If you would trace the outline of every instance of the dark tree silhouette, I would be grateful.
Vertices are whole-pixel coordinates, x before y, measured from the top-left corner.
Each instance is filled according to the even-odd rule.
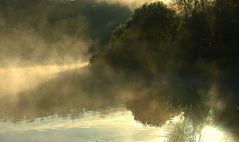
[[[238,90],[236,86],[239,84],[239,79],[237,73],[239,70],[239,43],[238,0],[217,0],[213,1],[201,0],[175,0],[176,10],[158,2],[157,3],[147,4],[135,10],[134,15],[123,24],[122,24],[112,33],[112,37],[107,47],[92,58],[92,62],[93,66],[105,66],[109,67],[117,73],[124,73],[127,78],[134,78],[141,79],[148,84],[147,88],[153,90],[153,93],[148,93],[154,96],[158,96],[160,100],[168,100],[171,108],[185,108],[188,113],[201,111],[202,116],[197,119],[202,118],[206,116],[209,109],[214,109],[219,121],[222,117],[226,115],[230,116],[223,119],[229,121],[224,125],[228,125],[233,121],[237,124],[238,113],[237,109],[239,104]],[[218,90],[213,93],[217,96],[213,100],[216,102],[223,102],[225,107],[219,109],[216,105],[208,103],[214,85]],[[157,87],[151,87],[156,84]],[[135,113],[138,113],[136,108]]]

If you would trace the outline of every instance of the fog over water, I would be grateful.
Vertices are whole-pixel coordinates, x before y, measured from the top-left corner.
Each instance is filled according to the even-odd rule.
[[[209,54],[204,54],[204,42],[208,42],[203,38],[199,40],[200,46],[195,52],[186,46],[196,46],[197,42],[192,40],[202,36],[197,30],[205,27],[194,28],[194,19],[199,20],[199,24],[212,20],[210,13],[208,17],[203,14],[196,15],[188,13],[187,8],[193,7],[193,3],[178,6],[176,11],[172,10],[178,2],[182,4],[182,1],[175,1],[165,0],[161,3],[156,0],[0,0],[0,135],[0,142],[68,142],[182,142],[238,142],[239,122],[238,89],[236,89],[238,84],[237,69],[223,66],[229,58],[212,57],[211,48],[208,49]],[[210,40],[214,40],[214,34],[206,33]],[[197,35],[190,34],[191,26]],[[216,26],[208,31],[215,32]],[[212,46],[216,43],[211,42],[207,46]],[[184,7],[186,9],[185,13],[181,12]],[[203,16],[209,18],[201,20]],[[229,51],[222,52],[228,55]],[[197,15],[191,19],[186,18]],[[183,48],[173,48],[178,46]],[[222,62],[222,67],[218,65]]]
[[[86,63],[71,64],[63,65],[46,65],[36,66],[38,65],[23,67],[8,67],[0,69],[0,74],[1,82],[0,89],[1,95],[16,95],[21,92],[24,91],[33,89],[38,85],[43,82],[45,82],[57,77],[61,72],[72,71],[70,70],[78,69],[84,67],[88,65],[87,61]]]

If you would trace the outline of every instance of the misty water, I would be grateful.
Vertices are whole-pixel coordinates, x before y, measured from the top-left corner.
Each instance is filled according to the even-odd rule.
[[[105,141],[114,142],[190,142],[236,142],[237,140],[232,130],[225,129],[221,127],[210,125],[210,122],[213,118],[213,113],[209,112],[208,117],[203,120],[198,125],[194,126],[191,120],[184,115],[184,112],[180,111],[171,115],[168,115],[160,110],[160,105],[164,103],[159,100],[153,100],[145,99],[146,103],[138,102],[130,104],[124,100],[131,100],[123,95],[114,98],[110,97],[98,90],[92,92],[91,88],[85,90],[80,87],[90,83],[83,82],[89,71],[87,62],[80,64],[26,67],[4,68],[0,70],[2,80],[0,85],[1,93],[0,128],[0,142],[54,142],[52,141],[64,142],[68,141],[75,142],[101,142]],[[123,94],[130,93],[123,90]]]
[[[239,142],[239,78],[238,74],[239,70],[239,39],[239,0],[234,0],[0,0],[0,142]]]

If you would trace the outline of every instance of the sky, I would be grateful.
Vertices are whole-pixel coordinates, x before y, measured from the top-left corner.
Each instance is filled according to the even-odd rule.
[[[145,3],[149,3],[154,2],[161,1],[166,3],[170,1],[171,0],[96,0],[100,2],[105,2],[113,4],[118,3],[116,4],[120,4],[126,6],[127,6],[132,9],[136,9],[135,8],[140,6],[141,5]]]
[[[59,0],[26,0],[22,1],[10,0],[0,0],[0,66],[5,66],[40,63],[41,64],[69,63],[74,63],[75,60],[88,60],[89,56],[88,51],[94,46],[99,44],[99,42],[105,42],[109,38],[112,31],[119,25],[132,15],[134,9],[145,3],[155,2],[159,0],[76,0]],[[165,2],[170,0],[162,0]]]
[[[69,63],[75,63],[76,60],[88,60],[89,57],[88,50],[92,45],[97,45],[99,41],[104,40],[109,36],[113,29],[130,16],[130,11],[128,7],[120,5],[103,3],[104,2],[97,2],[94,0],[80,0],[76,2],[60,2],[53,0],[26,0],[22,1],[10,0],[0,0],[0,66],[30,65],[35,63],[42,64]]]

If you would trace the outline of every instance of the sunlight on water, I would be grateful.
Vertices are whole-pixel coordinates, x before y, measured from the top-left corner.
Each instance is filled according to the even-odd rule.
[[[118,141],[116,142],[126,141],[157,142],[166,142],[170,134],[173,130],[176,125],[182,123],[184,119],[183,114],[181,114],[167,121],[162,127],[158,127],[146,125],[134,120],[133,114],[128,110],[124,108],[120,108],[116,109],[108,110],[108,113],[103,114],[97,111],[85,111],[76,118],[73,119],[70,114],[66,117],[59,117],[56,115],[37,119],[31,122],[22,122],[14,124],[9,122],[1,122],[0,127],[5,128],[0,130],[0,136],[7,142],[13,141],[18,142],[17,138],[21,137],[22,140],[27,141],[37,135],[40,135],[36,141],[39,141],[39,137],[47,137],[44,142],[56,141],[56,136],[64,139],[69,138],[69,134],[66,132],[74,133],[78,133],[77,137],[71,137],[72,142],[79,140],[81,142],[85,141],[87,142],[99,140],[104,141]],[[15,138],[10,137],[10,135],[15,135]]]
[[[36,142],[44,140],[44,142],[49,142],[61,140],[62,141],[81,142],[104,141],[111,141],[120,142],[125,141],[136,142],[140,141],[141,142],[235,142],[230,135],[225,132],[224,131],[211,126],[207,126],[202,129],[200,138],[193,140],[182,139],[183,135],[188,137],[187,132],[191,135],[196,134],[191,131],[185,129],[189,125],[191,125],[185,122],[184,112],[170,119],[163,125],[159,127],[149,125],[145,125],[135,120],[132,112],[124,108],[116,108],[114,109],[104,110],[104,114],[100,111],[87,111],[86,112],[84,108],[77,116],[70,114],[64,117],[61,117],[56,114],[48,117],[36,119],[30,122],[26,120],[21,122],[14,123],[6,121],[0,122],[0,127],[5,129],[0,129],[0,141],[9,142],[21,142],[19,141],[29,142],[34,140]]]
[[[202,129],[201,134],[201,136],[199,140],[197,141],[202,142],[235,142],[235,141],[231,135],[226,131],[225,131],[222,129],[216,127],[210,126],[206,126]]]
[[[79,115],[78,118],[72,119],[71,114],[64,118],[58,117],[56,115],[41,119],[37,119],[31,122],[21,122],[16,124],[5,122],[0,122],[0,127],[5,129],[0,129],[0,138],[6,142],[14,141],[16,142],[21,141],[31,141],[35,137],[37,137],[36,141],[42,140],[42,138],[47,137],[47,139],[44,139],[44,142],[57,141],[59,137],[63,140],[68,139],[72,142],[79,141],[77,142],[104,141],[119,141],[117,142],[126,141],[145,141],[152,142],[157,141],[160,136],[161,128],[154,127],[150,126],[146,126],[134,120],[134,118],[131,112],[123,108],[113,109],[109,113],[105,114],[95,111],[86,111]],[[71,137],[69,136],[73,134],[78,134]],[[11,137],[12,134],[16,137]]]
[[[85,111],[81,114],[79,114],[78,118],[73,119],[71,114],[70,114],[66,117],[58,117],[58,115],[51,116],[37,119],[29,123],[25,121],[17,123],[18,124],[7,123],[3,123],[1,124],[7,126],[4,130],[0,130],[1,133],[14,132],[21,132],[33,130],[40,131],[58,130],[76,128],[101,128],[105,127],[109,128],[130,127],[139,127],[143,126],[139,123],[135,122],[130,111],[128,111],[125,109],[118,109],[116,110],[110,110],[113,111],[106,115],[96,111]]]
[[[202,142],[209,142],[213,141],[218,142],[223,142],[224,137],[225,137],[223,132],[218,129],[211,126],[207,126],[205,127],[204,127],[201,133],[202,136],[201,139]]]
[[[16,94],[20,92],[25,90],[32,89],[38,85],[40,83],[48,80],[57,76],[57,74],[63,72],[72,70],[84,67],[88,65],[88,61],[84,63],[80,63],[64,65],[54,65],[36,66],[20,67],[16,67],[0,68],[0,79],[1,77],[0,86],[0,94]]]

